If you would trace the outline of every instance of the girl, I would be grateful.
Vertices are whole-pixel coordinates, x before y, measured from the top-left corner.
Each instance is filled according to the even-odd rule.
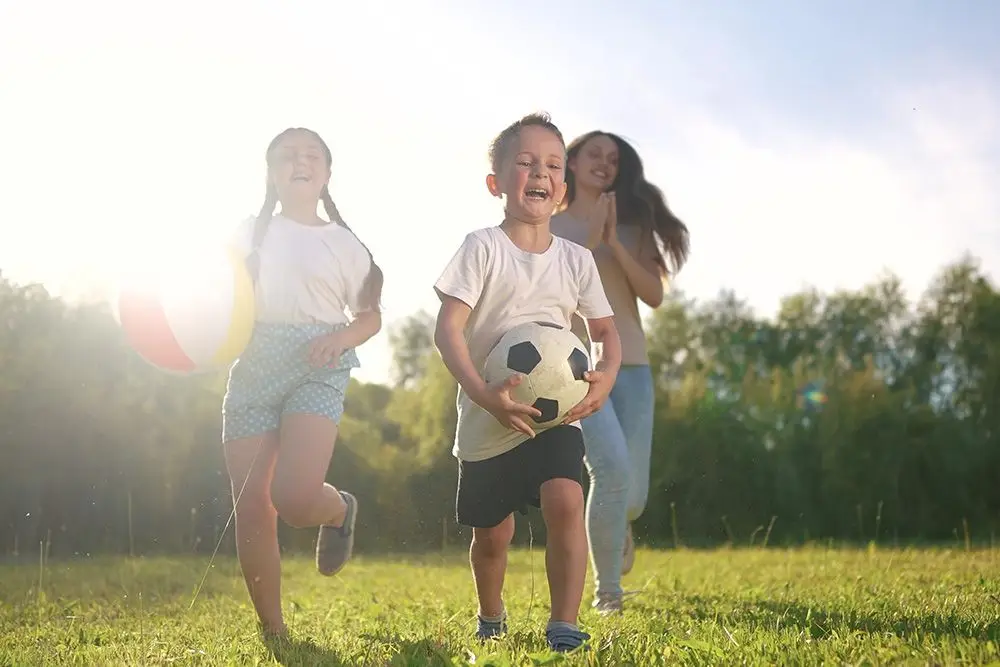
[[[255,280],[257,322],[249,346],[232,367],[223,406],[223,442],[236,510],[236,534],[239,563],[265,635],[286,634],[280,602],[280,568],[276,516],[295,527],[319,526],[315,562],[322,575],[336,574],[352,555],[358,501],[351,494],[324,483],[336,439],[351,369],[360,366],[354,349],[381,330],[380,300],[383,276],[367,249],[344,223],[330,195],[331,153],[324,141],[312,130],[290,127],[272,140],[266,152],[267,182],[264,204],[256,217],[246,220],[236,241]],[[329,222],[317,216],[317,203],[322,200]]]
[[[635,149],[619,136],[596,130],[574,140],[567,149],[567,195],[560,214],[552,218],[552,231],[593,250],[599,273],[613,310],[623,349],[622,364],[609,400],[600,410],[582,422],[591,482],[587,510],[588,533],[596,585],[595,608],[603,614],[622,610],[621,576],[631,570],[634,558],[631,523],[641,515],[647,501],[654,409],[653,386],[638,301],[656,309],[664,298],[664,281],[671,271],[678,272],[688,257],[688,228],[669,210],[659,189],[645,179],[642,163]],[[578,335],[586,331],[577,323]]]

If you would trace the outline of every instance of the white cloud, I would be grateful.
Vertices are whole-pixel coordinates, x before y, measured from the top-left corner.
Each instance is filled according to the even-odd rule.
[[[732,287],[763,311],[773,311],[780,297],[806,284],[828,289],[859,287],[885,269],[898,273],[914,297],[940,268],[968,250],[978,255],[995,276],[1000,268],[1000,245],[997,241],[1000,201],[989,177],[1000,172],[997,155],[982,148],[996,145],[995,98],[980,88],[971,93],[955,90],[940,95],[949,105],[940,111],[930,105],[883,128],[886,134],[899,136],[897,141],[874,142],[860,137],[823,137],[775,112],[774,124],[760,135],[750,136],[724,120],[688,109],[668,118],[680,140],[669,147],[662,142],[645,150],[653,173],[663,181],[674,209],[692,226],[693,261],[680,276],[679,286],[692,294],[708,296],[720,288]]]

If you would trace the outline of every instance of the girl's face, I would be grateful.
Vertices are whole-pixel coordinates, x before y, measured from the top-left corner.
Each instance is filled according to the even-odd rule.
[[[311,133],[300,131],[293,131],[286,134],[273,149],[269,158],[269,177],[275,188],[281,201],[318,201],[323,189],[329,182],[331,173],[323,145]]]
[[[575,178],[576,187],[592,191],[605,192],[610,188],[618,174],[619,151],[617,145],[613,139],[606,135],[598,135],[588,139],[568,165]]]

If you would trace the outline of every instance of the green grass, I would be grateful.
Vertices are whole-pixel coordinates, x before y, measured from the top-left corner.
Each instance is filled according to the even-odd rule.
[[[640,551],[635,571],[625,580],[627,588],[640,589],[621,618],[599,619],[589,608],[589,583],[580,624],[594,636],[593,650],[584,655],[552,656],[545,649],[543,632],[548,598],[541,550],[512,554],[506,589],[512,634],[483,648],[472,641],[475,608],[470,576],[463,553],[410,560],[358,558],[337,579],[319,577],[306,558],[284,561],[284,601],[293,641],[281,646],[265,646],[257,634],[254,616],[234,560],[217,560],[192,610],[190,602],[208,560],[200,558],[98,559],[0,567],[0,665],[86,664],[183,665],[235,664],[460,665],[588,664],[593,665],[727,664],[987,664],[1000,660],[1000,550],[840,550],[814,548],[793,550]]]

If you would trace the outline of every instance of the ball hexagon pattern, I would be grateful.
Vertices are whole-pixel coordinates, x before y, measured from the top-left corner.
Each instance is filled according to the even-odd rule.
[[[533,406],[542,413],[540,417],[533,417],[535,433],[559,424],[569,410],[586,396],[589,386],[584,377],[590,366],[589,356],[581,340],[567,328],[548,322],[529,322],[511,328],[498,342],[485,361],[484,378],[490,384],[502,382],[515,373],[525,376],[524,380],[511,391],[513,400]]]

